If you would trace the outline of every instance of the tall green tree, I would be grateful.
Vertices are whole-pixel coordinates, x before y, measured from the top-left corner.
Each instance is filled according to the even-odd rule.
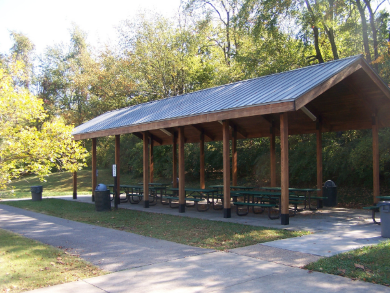
[[[78,170],[83,166],[87,153],[80,143],[73,140],[71,134],[73,127],[67,126],[59,119],[44,122],[46,114],[42,106],[42,101],[30,93],[28,89],[15,84],[15,79],[23,81],[26,77],[23,61],[15,61],[0,67],[0,189],[4,189],[11,179],[15,178],[28,173],[35,173],[43,180],[44,176],[49,174],[54,168],[67,170],[73,172]]]

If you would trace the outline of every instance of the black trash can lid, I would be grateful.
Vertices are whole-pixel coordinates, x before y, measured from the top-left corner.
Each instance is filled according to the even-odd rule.
[[[377,203],[377,205],[378,207],[383,206],[390,206],[390,201],[381,201]]]
[[[107,190],[107,186],[104,184],[98,184],[95,190],[96,191],[106,191]]]
[[[324,187],[336,187],[335,183],[331,180],[327,180],[324,184]]]

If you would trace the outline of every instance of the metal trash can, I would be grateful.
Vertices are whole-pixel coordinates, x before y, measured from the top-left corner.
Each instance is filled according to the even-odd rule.
[[[42,200],[42,196],[43,186],[31,186],[30,190],[31,188],[32,201],[40,201]]]
[[[386,238],[390,238],[390,201],[382,201],[384,202],[380,202],[376,205],[378,206],[380,211],[381,225],[381,236]]]
[[[111,209],[110,191],[111,190],[107,189],[106,185],[102,184],[98,184],[95,190],[95,207],[96,211],[110,211]]]
[[[332,207],[337,206],[337,187],[333,181],[329,180],[327,181],[326,181],[323,187],[323,197],[327,197],[323,200],[323,205],[327,207]]]

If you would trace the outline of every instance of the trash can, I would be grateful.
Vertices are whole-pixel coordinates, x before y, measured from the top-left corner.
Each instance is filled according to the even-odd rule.
[[[378,206],[380,211],[381,225],[381,236],[386,238],[390,238],[390,201],[382,201],[384,202],[380,202],[376,205]]]
[[[31,186],[31,189],[32,201],[40,201],[42,200],[42,196],[43,186]]]
[[[327,197],[323,200],[323,205],[327,207],[332,207],[337,206],[337,187],[333,181],[329,180],[327,181],[326,181],[323,187],[323,197]]]
[[[110,190],[107,189],[106,185],[102,184],[98,184],[95,190],[95,207],[96,211],[110,211],[111,209]]]

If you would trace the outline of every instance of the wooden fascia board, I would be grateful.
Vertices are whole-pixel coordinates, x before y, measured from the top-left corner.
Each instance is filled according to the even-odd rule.
[[[385,85],[383,81],[381,79],[365,61],[361,61],[361,66],[364,71],[370,78],[378,87],[387,98],[390,99],[390,91],[389,87]]]
[[[311,90],[300,97],[295,101],[295,109],[298,110],[332,87],[344,79],[348,76],[360,69],[362,67],[360,59],[359,59],[343,70],[321,84]]]
[[[74,135],[74,139],[77,140],[101,137],[116,135],[153,130],[164,128],[170,128],[195,124],[207,123],[212,122],[216,122],[220,120],[224,120],[247,117],[269,114],[280,113],[292,111],[295,111],[295,105],[293,101],[262,105],[237,109],[213,113],[194,116],[180,118],[136,125],[110,129],[87,133]]]

